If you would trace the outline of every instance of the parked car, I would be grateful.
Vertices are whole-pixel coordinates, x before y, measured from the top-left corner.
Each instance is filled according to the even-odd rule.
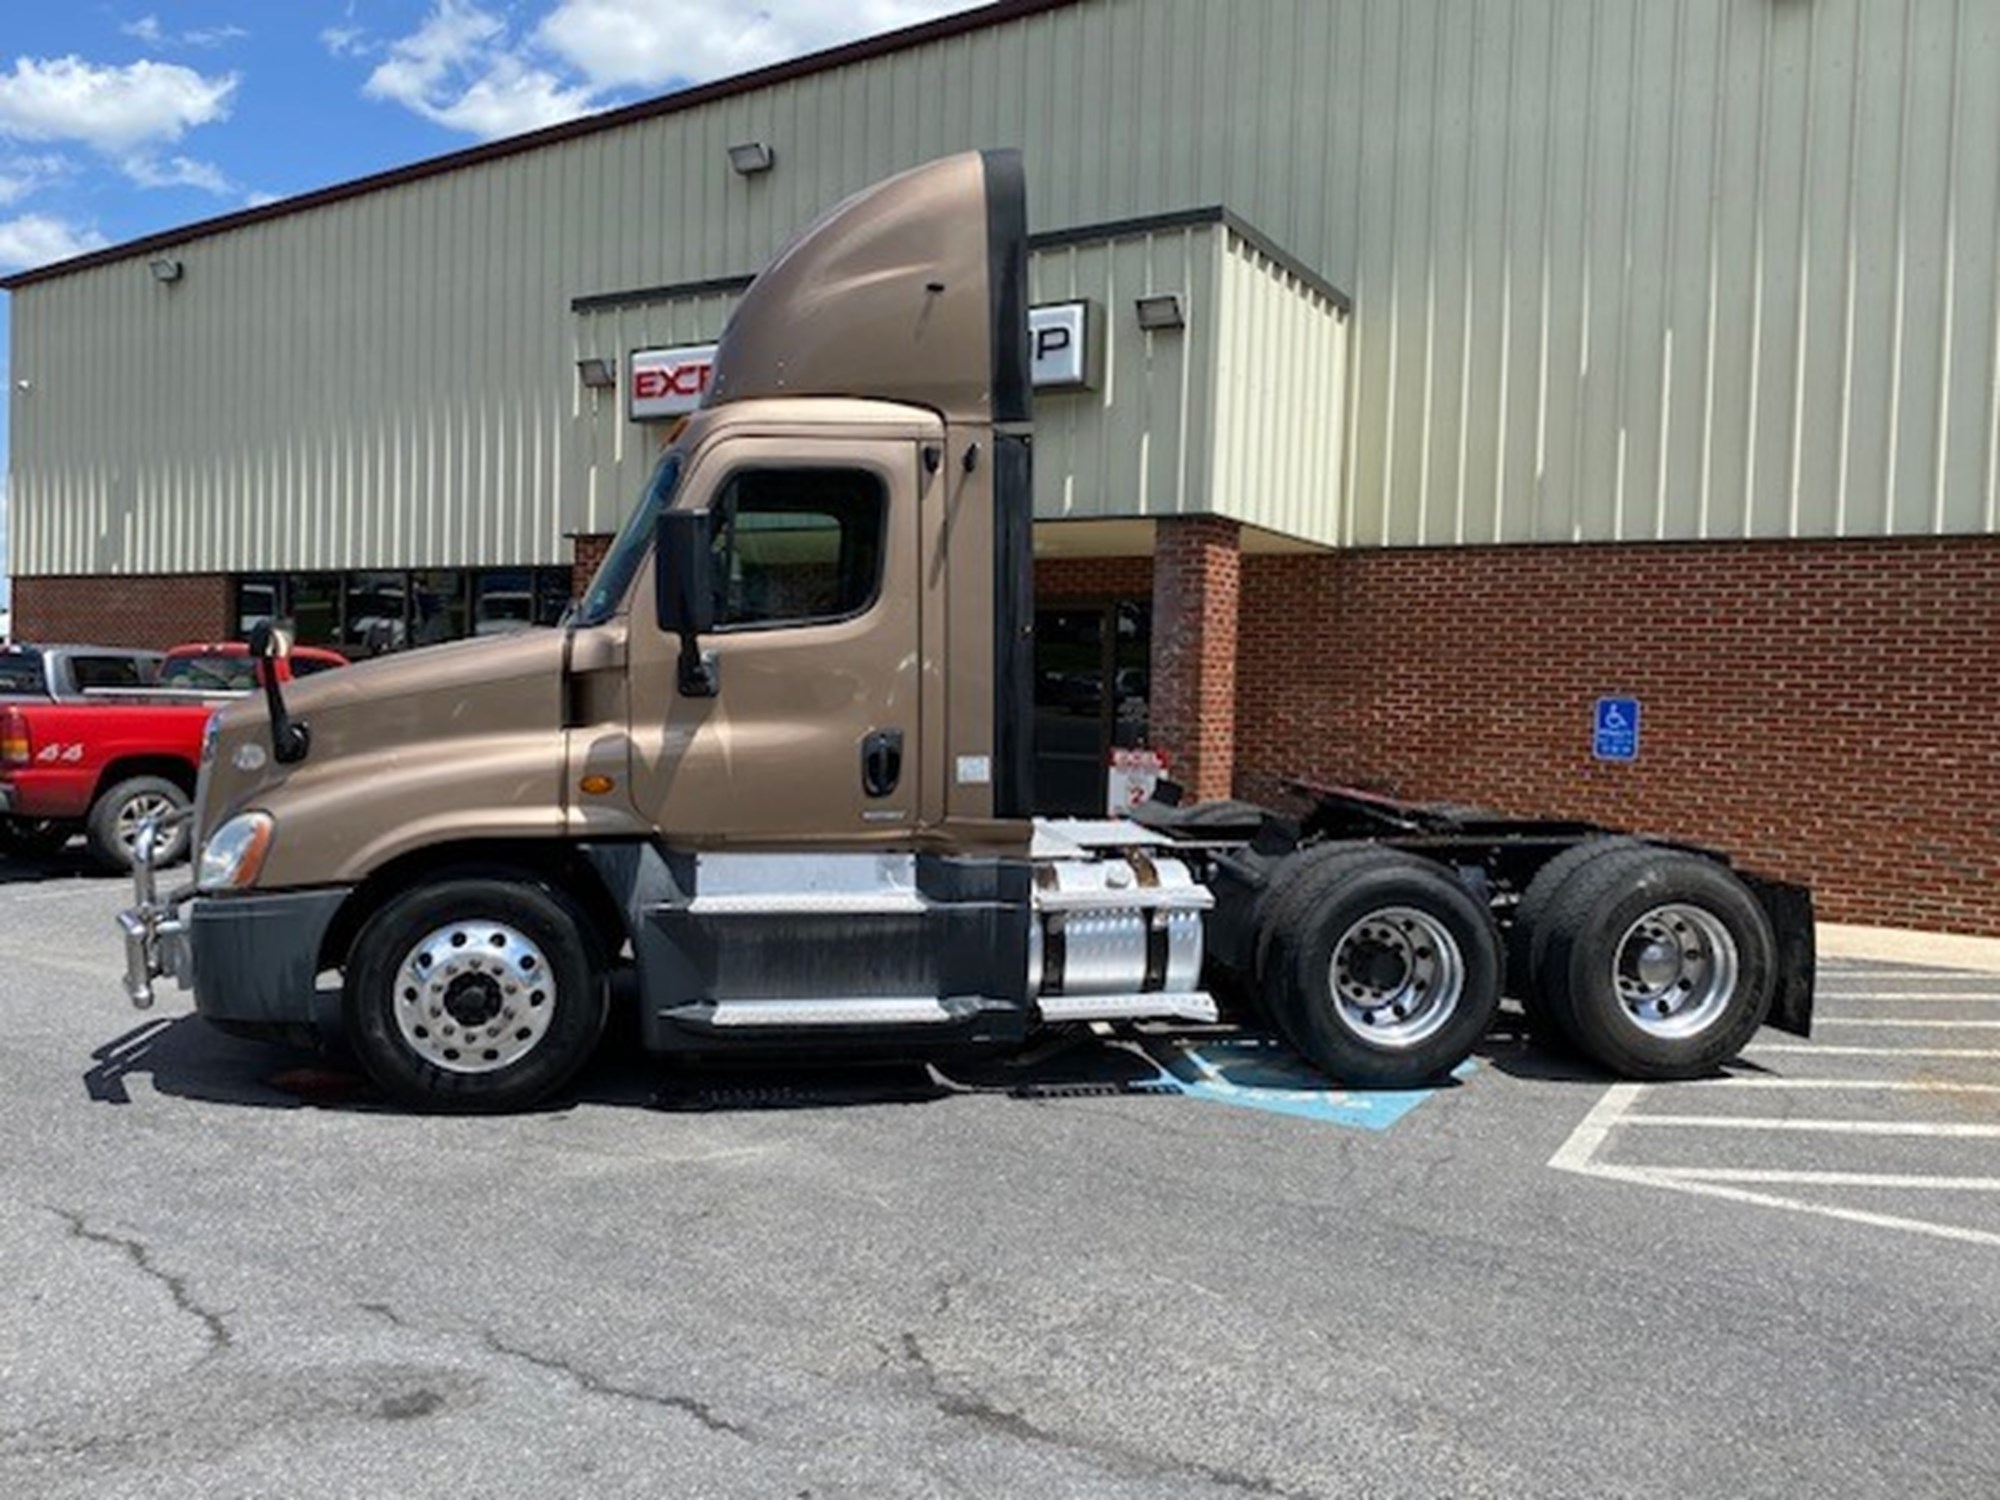
[[[157,675],[157,687],[170,691],[231,696],[247,692],[258,686],[257,665],[242,642],[180,644],[167,652]],[[337,652],[319,647],[299,646],[280,662],[280,680],[288,680],[347,665],[349,659]]]
[[[163,659],[159,652],[89,644],[39,644],[17,643],[0,646],[0,701],[79,701],[92,692],[136,690],[151,686],[159,676]]]
[[[0,848],[26,853],[51,852],[81,832],[96,862],[113,869],[129,869],[137,832],[146,819],[187,808],[195,788],[206,725],[219,703],[246,694],[258,685],[257,666],[240,642],[177,647],[167,653],[160,683],[148,689],[74,701],[26,700],[0,702]],[[280,681],[346,664],[344,656],[317,648],[301,648],[274,664]],[[190,831],[183,825],[170,834],[162,855],[169,862],[185,854]]]

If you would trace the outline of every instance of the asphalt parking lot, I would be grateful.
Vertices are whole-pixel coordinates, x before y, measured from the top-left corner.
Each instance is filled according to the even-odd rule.
[[[1191,1033],[1049,1050],[1016,1067],[692,1074],[608,1056],[559,1107],[501,1121],[416,1118],[388,1112],[350,1075],[310,1057],[220,1037],[171,999],[151,1017],[125,1007],[111,918],[127,888],[74,867],[0,865],[0,1474],[6,1496],[1856,1495],[1991,1496],[2000,1484],[2000,975],[1855,960],[1828,961],[1815,1041],[1765,1034],[1729,1079],[1671,1086],[1621,1086],[1502,1032],[1453,1086],[1415,1097],[1333,1095],[1254,1039]]]

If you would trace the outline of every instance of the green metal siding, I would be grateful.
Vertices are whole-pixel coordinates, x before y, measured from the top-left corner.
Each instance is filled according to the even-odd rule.
[[[1023,145],[1037,231],[1223,203],[1353,297],[1340,540],[1352,545],[1967,533],[2000,531],[2000,169],[2000,8],[1981,0],[1082,0],[1080,4],[191,242],[184,282],[162,288],[134,261],[30,285],[16,295],[13,414],[16,572],[562,560],[564,532],[605,527],[616,507],[594,455],[623,441],[589,424],[574,377],[574,295],[747,272],[812,214],[881,174],[964,146]],[[723,148],[748,137],[774,145],[776,171],[748,181],[728,172]],[[1149,449],[1141,481],[1117,481],[1150,508],[1167,478]],[[1104,455],[1079,452],[1103,495],[1115,480]]]

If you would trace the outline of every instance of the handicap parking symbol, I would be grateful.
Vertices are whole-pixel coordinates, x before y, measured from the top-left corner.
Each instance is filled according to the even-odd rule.
[[[1636,698],[1607,697],[1596,700],[1593,739],[1593,755],[1596,759],[1615,762],[1632,762],[1638,758],[1641,720],[1641,705]]]
[[[1339,1088],[1275,1038],[1247,1035],[1148,1047],[1145,1054],[1161,1071],[1159,1089],[1189,1098],[1372,1131],[1385,1131],[1431,1097],[1437,1089],[1363,1090]],[[1470,1059],[1453,1072],[1452,1079],[1462,1081],[1475,1070]]]

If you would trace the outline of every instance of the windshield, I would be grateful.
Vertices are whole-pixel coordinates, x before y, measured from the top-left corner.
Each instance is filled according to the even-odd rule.
[[[664,456],[650,481],[641,503],[635,508],[599,568],[576,613],[574,623],[585,626],[602,625],[617,612],[653,541],[658,518],[673,498],[681,474],[682,456],[677,448]]]

